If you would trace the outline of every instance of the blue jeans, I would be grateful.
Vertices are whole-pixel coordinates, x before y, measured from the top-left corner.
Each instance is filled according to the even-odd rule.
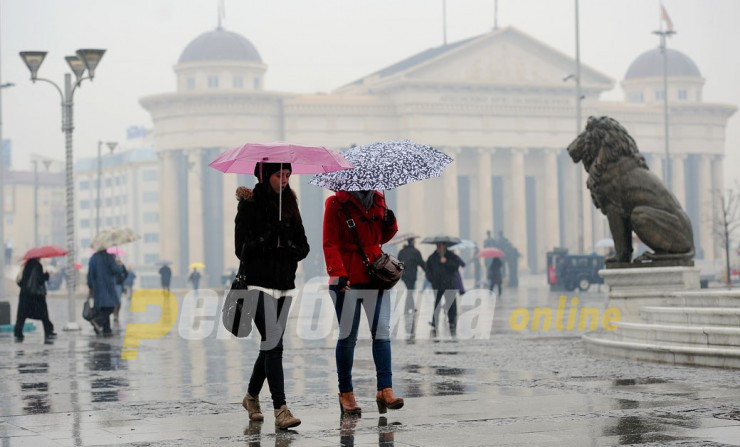
[[[340,392],[353,392],[352,377],[353,361],[362,307],[364,307],[372,337],[372,351],[375,364],[378,390],[392,387],[392,376],[390,334],[390,297],[387,291],[372,289],[366,284],[353,284],[348,292],[338,292],[335,286],[329,286],[339,325],[339,335],[336,348],[336,358],[339,387]]]

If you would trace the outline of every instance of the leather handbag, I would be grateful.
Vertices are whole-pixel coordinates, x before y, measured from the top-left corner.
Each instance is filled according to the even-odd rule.
[[[395,286],[402,276],[405,267],[403,263],[393,256],[389,254],[382,252],[375,261],[371,264],[363,248],[361,241],[357,232],[356,225],[344,203],[340,203],[346,218],[346,222],[354,238],[359,251],[362,255],[363,263],[367,269],[368,276],[373,287],[380,290],[388,290]]]
[[[243,273],[243,263],[241,260],[244,256],[244,244],[242,247],[238,272],[225,298],[222,310],[222,322],[228,331],[238,338],[243,338],[248,337],[252,329],[252,319],[256,305],[255,300],[251,299],[246,282],[246,278]]]
[[[93,306],[93,298],[92,296],[88,296],[85,301],[84,305],[83,306],[82,316],[86,321],[90,321],[94,318],[95,310]]]

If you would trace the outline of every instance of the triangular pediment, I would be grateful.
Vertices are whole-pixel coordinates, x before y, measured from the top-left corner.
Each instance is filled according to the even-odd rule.
[[[573,87],[563,83],[563,78],[575,72],[575,60],[569,56],[530,36],[514,28],[508,27],[458,42],[424,51],[341,88],[337,91],[355,91],[380,85],[388,86],[401,82],[414,82],[440,84],[544,86]],[[597,90],[609,90],[614,86],[614,80],[582,64],[581,69],[582,85]]]

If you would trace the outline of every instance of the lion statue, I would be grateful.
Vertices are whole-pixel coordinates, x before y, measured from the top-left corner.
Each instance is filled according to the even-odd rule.
[[[587,185],[594,204],[607,218],[614,242],[616,255],[606,260],[607,263],[632,263],[632,231],[654,252],[647,252],[635,259],[634,263],[647,263],[660,260],[673,261],[678,264],[690,262],[694,255],[693,233],[690,219],[675,197],[655,175],[650,172],[633,139],[619,122],[607,116],[588,118],[586,129],[566,148],[574,163],[582,162],[583,166],[588,174]]]

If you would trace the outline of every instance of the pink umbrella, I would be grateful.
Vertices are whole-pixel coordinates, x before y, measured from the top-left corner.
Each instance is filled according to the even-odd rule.
[[[23,257],[22,260],[26,260],[34,258],[46,258],[64,256],[69,252],[67,250],[61,247],[53,245],[48,245],[30,249]]]
[[[355,166],[337,152],[320,146],[307,146],[282,142],[274,142],[270,143],[250,143],[227,150],[210,163],[209,166],[225,173],[253,174],[256,162],[281,163],[291,163],[293,174],[313,174],[329,172],[353,168]]]
[[[332,172],[347,169],[351,169],[355,166],[337,152],[321,146],[308,146],[293,144],[285,142],[274,142],[270,143],[250,143],[227,150],[208,165],[225,173],[253,174],[255,165],[259,162],[274,163],[291,163],[292,173],[297,174],[314,174]],[[282,204],[282,190],[279,199],[279,220],[281,220]]]
[[[107,249],[107,253],[112,254],[117,256],[121,256],[126,254],[127,253],[123,250],[119,248],[114,246]]]
[[[483,258],[501,258],[505,257],[505,255],[500,249],[496,248],[487,248],[485,249],[480,251],[476,256],[476,257]]]

